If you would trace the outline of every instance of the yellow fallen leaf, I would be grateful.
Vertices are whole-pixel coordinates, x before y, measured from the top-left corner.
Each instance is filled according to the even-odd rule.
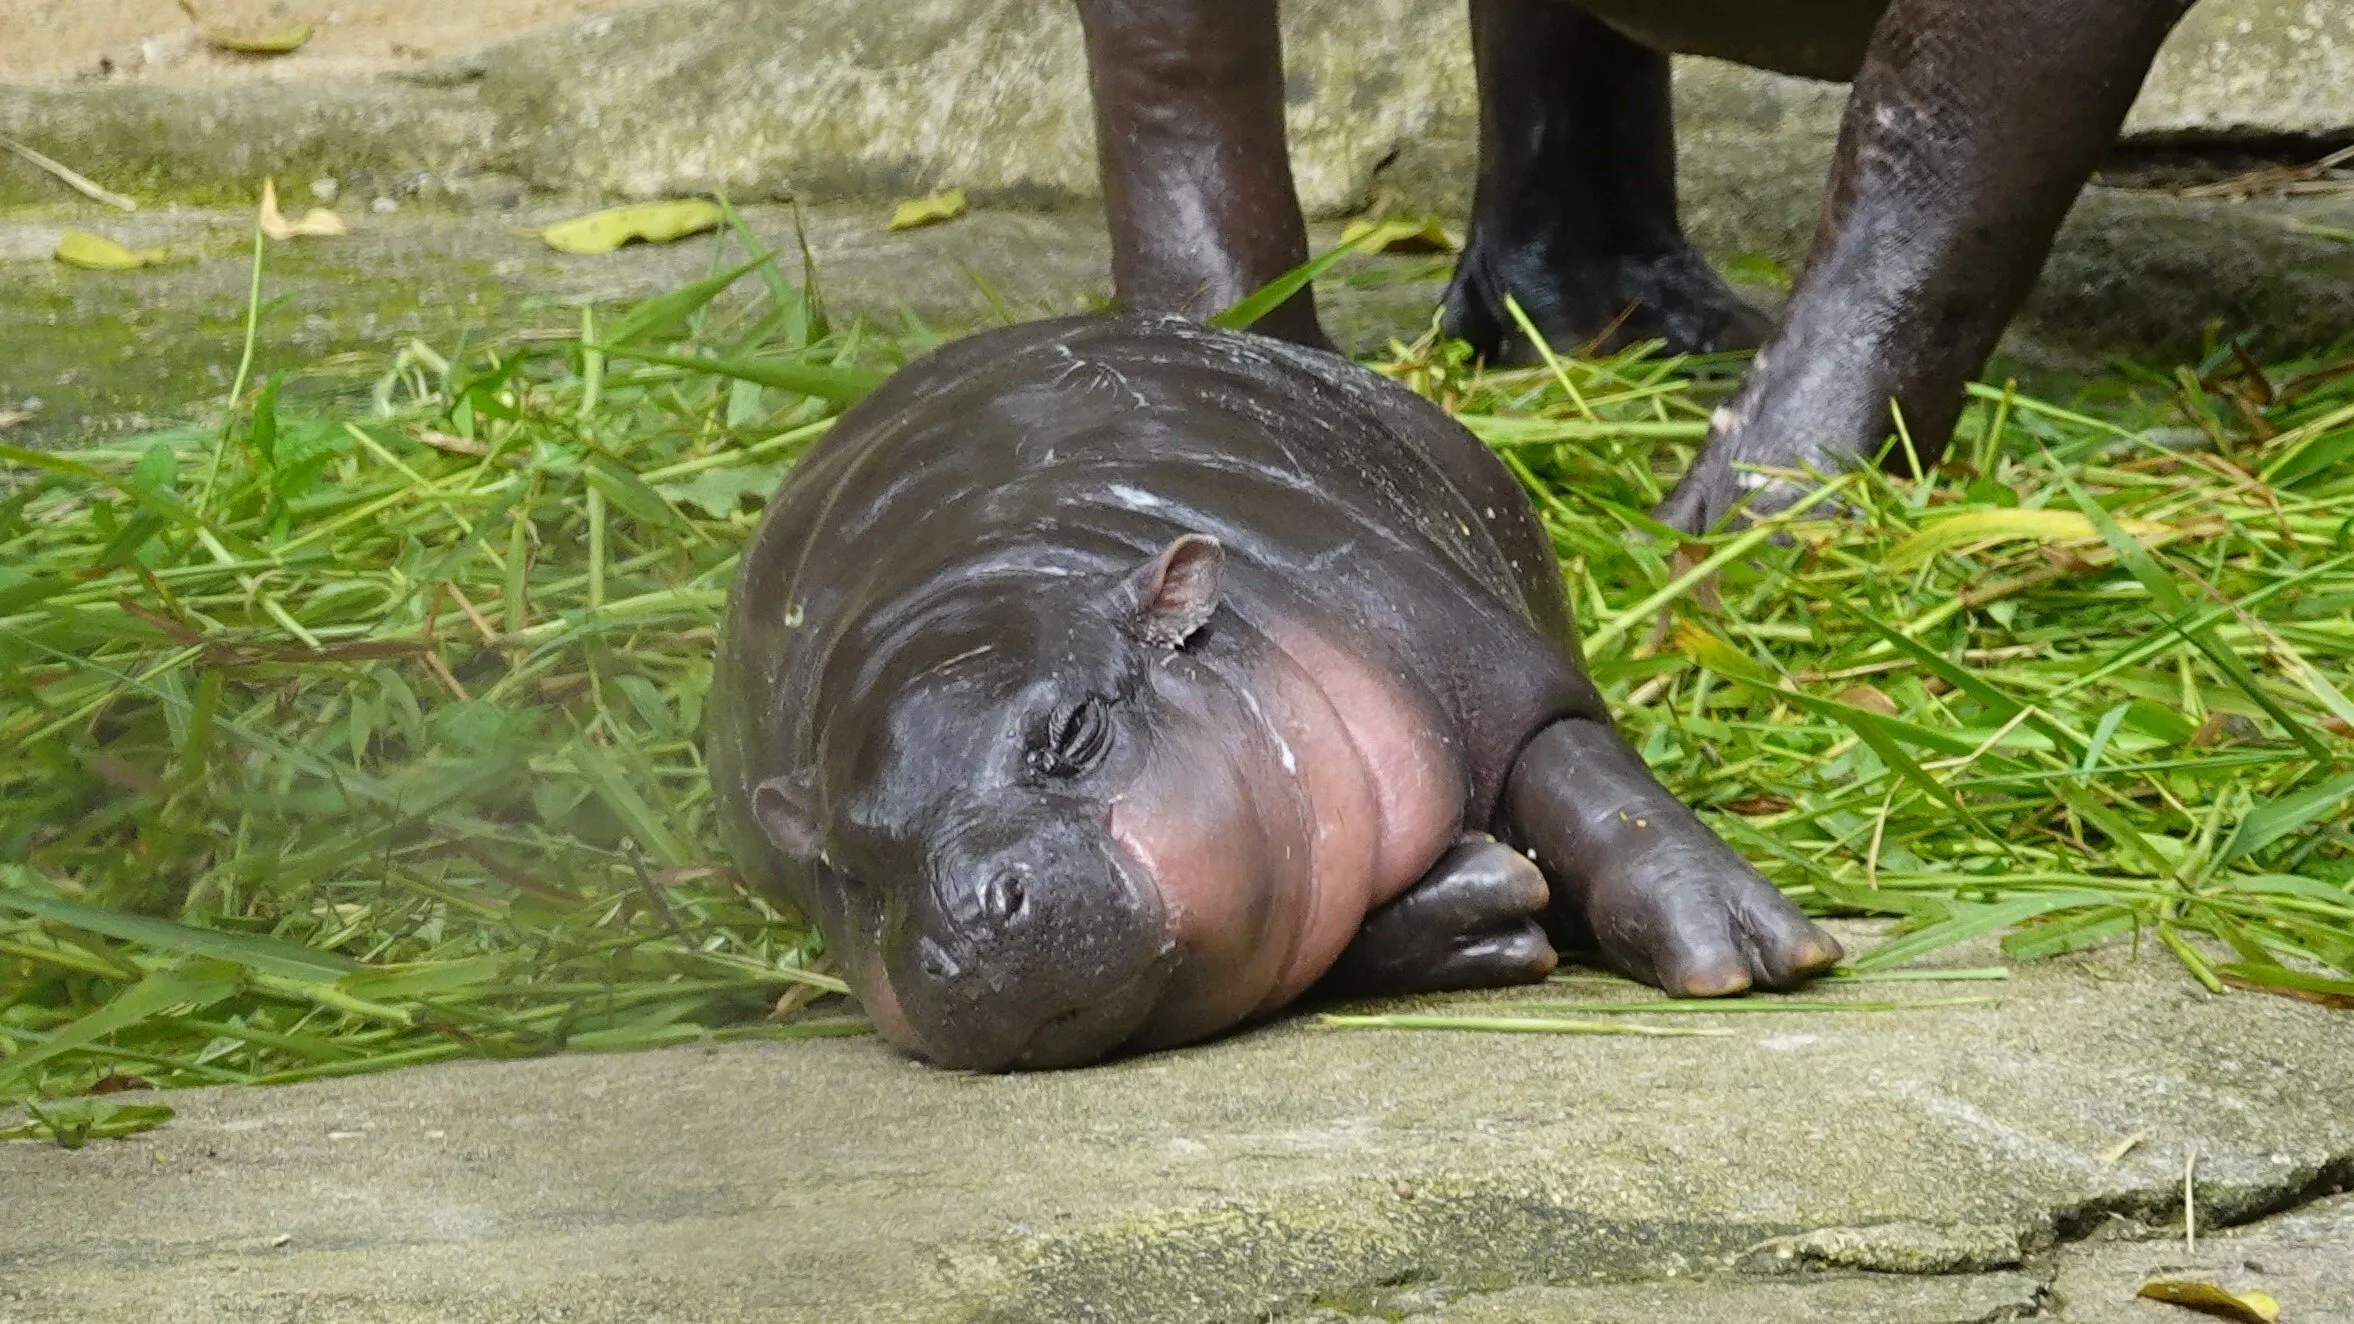
[[[2185,1280],[2154,1280],[2143,1285],[2138,1293],[2141,1297],[2174,1304],[2244,1324],[2277,1324],[2281,1308],[2275,1298],[2261,1291],[2232,1292],[2210,1283]]]
[[[206,40],[215,48],[237,54],[268,56],[289,54],[305,45],[315,33],[315,26],[306,22],[272,30],[239,31],[207,27],[203,30]]]
[[[336,213],[322,208],[313,208],[298,221],[288,222],[280,210],[273,179],[266,178],[257,219],[258,228],[270,239],[280,241],[298,237],[331,237],[348,235],[348,227]]]
[[[1368,253],[1417,254],[1453,253],[1460,250],[1461,242],[1437,220],[1386,219],[1378,221],[1357,220],[1344,227],[1340,245]]]
[[[1875,712],[1888,717],[1898,717],[1902,715],[1898,704],[1884,692],[1868,684],[1856,684],[1840,692],[1836,697],[1837,701],[1853,707]]]
[[[598,254],[611,252],[630,242],[665,243],[717,228],[723,218],[719,206],[706,200],[692,199],[634,204],[586,215],[551,225],[539,232],[545,243],[559,251],[578,254]]]
[[[84,231],[68,229],[61,234],[54,256],[61,263],[86,270],[109,271],[131,270],[168,261],[171,255],[164,249],[131,249],[113,240]]]
[[[897,204],[887,225],[887,230],[898,231],[918,228],[953,220],[965,215],[968,209],[966,196],[961,188],[952,188],[926,198],[905,200]]]
[[[2023,540],[2038,542],[2098,541],[2101,535],[2088,518],[2075,510],[1988,508],[1967,511],[1930,522],[1890,552],[1886,562],[1891,569],[1905,569],[1924,563],[1939,553],[1964,545]],[[2181,531],[2166,524],[2121,517],[2117,522],[2129,533],[2143,541],[2175,536]]]

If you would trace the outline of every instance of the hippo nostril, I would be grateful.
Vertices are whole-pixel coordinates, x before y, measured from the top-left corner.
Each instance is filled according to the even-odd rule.
[[[961,968],[945,949],[928,937],[922,937],[917,940],[916,951],[919,967],[926,976],[937,981],[951,980],[961,973]]]
[[[997,875],[984,884],[982,899],[987,916],[997,924],[1007,924],[1020,917],[1026,909],[1026,895],[1020,876],[1008,871]]]

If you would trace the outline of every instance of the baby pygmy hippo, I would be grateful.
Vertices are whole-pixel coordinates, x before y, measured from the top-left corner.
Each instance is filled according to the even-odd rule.
[[[1197,1040],[1279,1009],[1315,986],[1400,993],[1536,981],[1555,967],[1551,932],[1589,934],[1618,969],[1687,996],[1793,984],[1834,964],[1841,948],[1665,790],[1617,733],[1583,668],[1560,570],[1529,501],[1505,468],[1456,422],[1411,392],[1333,354],[1164,316],[1053,320],[979,334],[920,358],[846,413],[782,485],[742,561],[723,632],[708,746],[716,792],[744,870],[813,918],[881,1035],[942,1065],[988,1070],[1057,1067]]]

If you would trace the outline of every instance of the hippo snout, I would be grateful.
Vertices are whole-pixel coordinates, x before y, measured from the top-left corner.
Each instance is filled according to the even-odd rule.
[[[1170,919],[1149,876],[1099,829],[1074,826],[971,832],[936,855],[931,886],[912,902],[890,963],[901,1005],[931,1056],[944,1065],[984,1070],[1082,1065],[1119,1048],[1149,1016],[1176,965]]]

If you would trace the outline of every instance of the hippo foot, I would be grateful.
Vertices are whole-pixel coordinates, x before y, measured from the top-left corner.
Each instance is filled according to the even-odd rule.
[[[1686,474],[1652,514],[1659,521],[1688,534],[1704,534],[1729,523],[1755,521],[1784,511],[1839,475],[1870,464],[1884,455],[1893,471],[1909,472],[1909,457],[1897,454],[1891,441],[1887,397],[1866,390],[1816,392],[1813,404],[1801,408],[1807,394],[1784,386],[1789,373],[1769,373],[1762,353],[1747,384],[1716,415],[1708,441]],[[1944,437],[1920,437],[1922,467],[1933,466],[1942,455]],[[1838,502],[1812,508],[1815,515],[1830,515],[1847,507]],[[1795,420],[1807,430],[1802,435],[1786,424]],[[1776,370],[1787,350],[1777,348]]]
[[[1747,524],[1780,513],[1816,490],[1827,478],[1806,479],[1793,474],[1738,468],[1729,463],[1713,463],[1706,453],[1652,512],[1653,519],[1686,534],[1703,535],[1725,526]],[[1811,514],[1832,513],[1819,506]]]
[[[1738,298],[1694,248],[1680,241],[1666,252],[1648,256],[1607,256],[1571,261],[1548,260],[1536,246],[1493,257],[1475,232],[1443,299],[1442,330],[1467,342],[1490,363],[1530,363],[1540,357],[1505,304],[1511,295],[1550,348],[1560,355],[1616,350],[1641,341],[1662,341],[1668,354],[1700,354],[1757,348],[1771,329],[1771,319]]]
[[[1532,739],[1514,767],[1506,796],[1510,835],[1531,845],[1559,900],[1554,918],[1563,939],[1589,935],[1605,960],[1621,972],[1681,996],[1725,996],[1755,987],[1785,988],[1830,969],[1844,954],[1840,946],[1655,780],[1635,751],[1603,723],[1566,718]]]
[[[1447,851],[1410,890],[1369,915],[1324,982],[1325,991],[1340,996],[1405,993],[1517,985],[1541,981],[1554,969],[1557,955],[1540,922],[1550,895],[1544,875],[1526,855],[1486,836],[1468,836]]]

